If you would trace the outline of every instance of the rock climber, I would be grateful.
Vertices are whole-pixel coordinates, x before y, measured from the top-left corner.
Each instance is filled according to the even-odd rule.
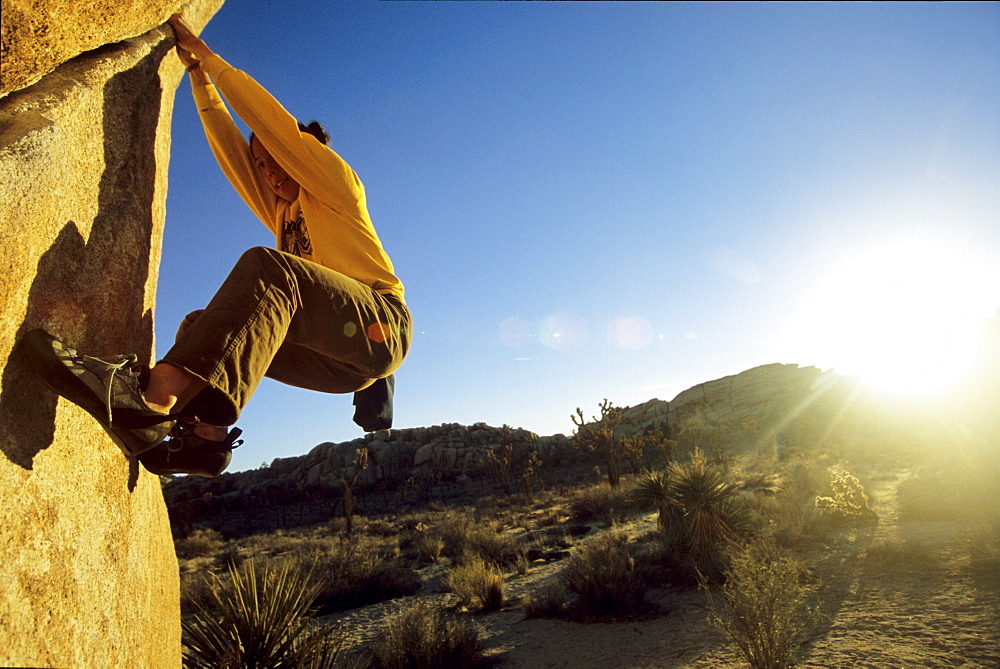
[[[391,426],[394,376],[410,348],[411,316],[404,300],[404,289],[369,217],[364,187],[352,168],[330,147],[327,134],[317,121],[304,126],[249,75],[230,65],[198,38],[179,14],[168,20],[176,36],[176,52],[189,73],[193,94],[210,147],[225,175],[252,211],[275,235],[277,248],[254,247],[244,253],[207,306],[186,316],[170,349],[151,369],[138,365],[136,354],[100,358],[81,354],[41,329],[26,334],[24,346],[37,372],[52,390],[88,411],[128,456],[135,456],[152,473],[217,476],[230,464],[232,449],[242,443],[239,428],[230,429],[264,376],[290,385],[328,393],[354,393],[355,421],[369,431]],[[251,128],[249,141],[242,136],[225,103]]]

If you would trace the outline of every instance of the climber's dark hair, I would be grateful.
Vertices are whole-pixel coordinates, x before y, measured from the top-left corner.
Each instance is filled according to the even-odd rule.
[[[322,144],[329,146],[330,144],[330,136],[322,125],[317,120],[311,120],[308,124],[298,123],[299,130],[310,134],[317,138]]]
[[[308,124],[304,124],[298,121],[298,129],[313,136],[323,144],[329,146],[330,144],[330,136],[322,125],[318,121],[314,120]],[[255,133],[251,132],[248,143],[251,143],[255,137]]]

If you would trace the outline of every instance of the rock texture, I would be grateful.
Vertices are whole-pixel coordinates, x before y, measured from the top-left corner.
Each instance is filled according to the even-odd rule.
[[[177,566],[159,481],[128,461],[87,414],[51,394],[28,371],[15,344],[26,330],[41,326],[86,352],[97,355],[134,351],[148,360],[152,352],[152,313],[164,212],[171,109],[183,68],[171,52],[173,33],[161,23],[182,4],[175,0],[133,2],[3,1],[3,93],[0,102],[0,310],[0,484],[4,498],[0,516],[0,666],[96,666],[165,667],[181,664]],[[222,0],[197,0],[185,12],[195,26],[203,26]]]
[[[146,0],[90,0],[83,2],[48,0],[4,0],[2,7],[3,41],[0,47],[0,59],[4,63],[0,80],[0,96],[29,86],[59,66],[80,54],[114,42],[144,34],[152,27],[162,24],[180,6],[180,2],[150,2]]]

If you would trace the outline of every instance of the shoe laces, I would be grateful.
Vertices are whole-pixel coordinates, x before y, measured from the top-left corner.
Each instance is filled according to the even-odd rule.
[[[105,407],[107,411],[107,419],[110,424],[113,420],[112,402],[113,400],[114,378],[124,371],[131,376],[136,376],[134,370],[138,359],[135,354],[122,355],[100,358],[78,353],[70,358],[88,368],[99,367],[109,372],[106,383]],[[128,383],[127,379],[121,378],[124,382]]]

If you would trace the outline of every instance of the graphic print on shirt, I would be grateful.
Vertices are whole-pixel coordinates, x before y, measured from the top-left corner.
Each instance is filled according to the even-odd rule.
[[[312,252],[312,246],[305,220],[300,210],[295,220],[286,220],[283,225],[282,234],[282,250],[293,255],[306,259],[311,258]]]

